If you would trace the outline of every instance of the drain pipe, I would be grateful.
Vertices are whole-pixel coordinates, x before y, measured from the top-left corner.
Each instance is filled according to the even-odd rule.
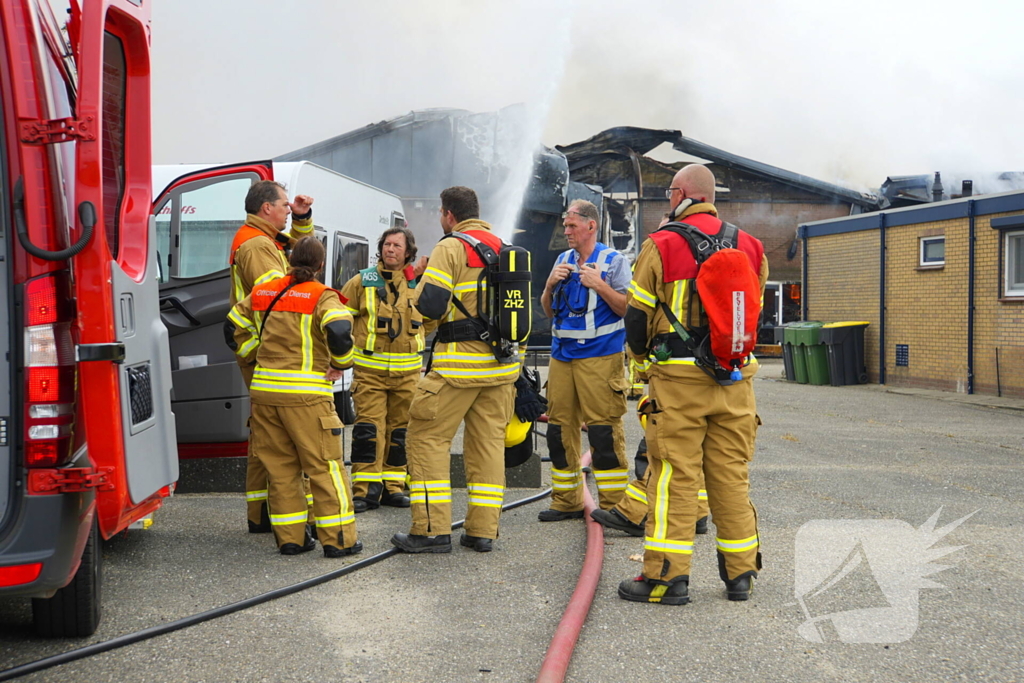
[[[808,239],[806,226],[799,226],[799,232],[802,242],[802,256],[801,260],[802,264],[801,291],[801,320],[808,320],[808,306],[807,302],[808,280]]]
[[[968,263],[967,340],[967,395],[974,395],[974,338],[975,316],[975,268],[976,264],[975,199],[967,202],[969,226]]]
[[[879,216],[880,266],[879,273],[879,385],[886,385],[886,337],[885,333],[886,327],[886,215],[883,211]]]

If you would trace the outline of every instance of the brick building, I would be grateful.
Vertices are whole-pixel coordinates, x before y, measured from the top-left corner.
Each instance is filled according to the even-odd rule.
[[[884,384],[1024,398],[1024,192],[1009,193],[969,198],[801,224],[804,319],[825,321],[856,320],[870,321],[864,342],[869,380]]]

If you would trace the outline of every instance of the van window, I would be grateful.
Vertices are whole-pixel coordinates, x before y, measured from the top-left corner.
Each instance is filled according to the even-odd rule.
[[[103,58],[102,132],[103,224],[111,256],[117,258],[120,249],[119,226],[120,207],[125,185],[125,157],[124,153],[126,80],[127,66],[123,42],[107,31],[104,35]]]
[[[364,238],[359,238],[335,232],[334,245],[334,259],[332,275],[332,288],[341,289],[345,283],[360,271],[369,266],[369,244]]]
[[[232,238],[244,221],[244,200],[252,183],[249,177],[238,177],[182,193],[175,198],[177,206],[175,210],[180,219],[179,253],[176,276],[180,278],[193,278],[213,273],[227,268]]]

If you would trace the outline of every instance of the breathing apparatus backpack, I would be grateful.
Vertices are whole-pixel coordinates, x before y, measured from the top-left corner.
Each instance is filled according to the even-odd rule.
[[[529,252],[521,247],[503,244],[499,252],[469,234],[453,231],[443,238],[457,238],[472,248],[483,263],[483,269],[477,284],[477,312],[471,314],[453,292],[452,302],[467,320],[441,324],[436,339],[443,343],[471,340],[479,340],[487,343],[498,362],[509,363],[517,359],[516,344],[525,343],[531,331],[532,311],[531,261]],[[465,322],[469,328],[458,326]]]
[[[717,235],[709,235],[687,223],[671,222],[659,228],[680,235],[689,246],[697,265],[697,275],[690,282],[686,325],[679,321],[666,303],[659,301],[659,305],[675,333],[695,359],[697,365],[723,385],[742,379],[741,368],[754,348],[760,323],[761,301],[760,282],[747,254],[737,249],[739,228],[724,221]],[[671,349],[676,345],[662,338],[650,349],[656,360],[664,361],[676,354]],[[696,325],[692,320],[696,309],[693,293],[697,293],[708,322],[707,326]]]

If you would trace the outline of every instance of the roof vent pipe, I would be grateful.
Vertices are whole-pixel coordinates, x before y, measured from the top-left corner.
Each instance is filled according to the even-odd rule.
[[[962,180],[962,186],[961,197],[971,197],[973,193],[973,180]]]
[[[941,181],[939,172],[935,172],[934,181],[932,188],[932,193],[933,201],[937,202],[942,201],[943,195],[943,189]]]

